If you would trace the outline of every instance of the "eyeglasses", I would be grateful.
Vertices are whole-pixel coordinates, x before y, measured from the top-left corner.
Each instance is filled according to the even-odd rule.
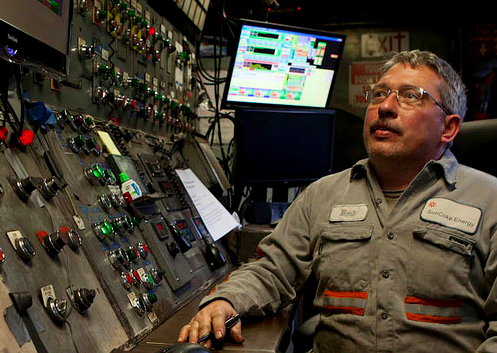
[[[391,93],[395,92],[398,101],[400,105],[404,104],[411,105],[415,105],[421,101],[424,95],[426,95],[448,115],[452,114],[445,106],[440,103],[427,91],[420,87],[416,87],[406,86],[408,87],[403,87],[398,90],[392,90],[388,88],[382,87],[375,87],[371,89],[366,92],[366,99],[368,103],[373,104],[379,104],[386,100]]]

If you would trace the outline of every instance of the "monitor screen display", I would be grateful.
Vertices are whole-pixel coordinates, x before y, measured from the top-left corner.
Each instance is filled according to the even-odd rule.
[[[67,74],[67,56],[69,52],[70,36],[70,27],[72,18],[73,0],[53,0],[49,1],[39,0],[2,0],[2,5],[0,9],[0,55],[10,61],[20,63],[35,69],[45,69],[48,73]]]
[[[244,20],[242,23],[236,46],[236,52],[232,56],[225,87],[222,104],[223,108],[234,108],[238,106],[252,106],[256,105],[304,108],[327,108],[345,43],[345,35],[315,30],[289,27],[289,26]]]
[[[273,187],[286,186],[290,187],[307,185],[311,182],[331,173],[332,169],[333,145],[335,114],[335,110],[297,109],[270,109],[242,108],[236,110],[235,133],[235,146],[233,176],[236,185]]]

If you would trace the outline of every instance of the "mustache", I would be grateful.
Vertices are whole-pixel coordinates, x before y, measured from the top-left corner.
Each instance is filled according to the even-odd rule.
[[[373,133],[377,130],[381,129],[382,130],[387,130],[401,135],[401,131],[393,124],[391,124],[391,122],[387,120],[380,119],[376,121],[370,126],[370,132]]]

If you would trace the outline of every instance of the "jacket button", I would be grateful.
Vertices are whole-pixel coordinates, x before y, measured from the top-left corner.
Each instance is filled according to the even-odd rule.
[[[385,312],[384,312],[381,314],[381,318],[384,320],[386,320],[388,318],[388,314]]]
[[[394,233],[392,232],[388,232],[387,237],[390,241],[391,240],[394,238]]]
[[[387,271],[383,271],[382,275],[383,277],[384,278],[389,278],[389,272]]]

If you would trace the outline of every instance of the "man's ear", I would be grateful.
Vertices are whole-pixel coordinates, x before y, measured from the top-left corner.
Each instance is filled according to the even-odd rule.
[[[460,116],[456,114],[450,114],[452,115],[447,115],[445,118],[445,124],[443,132],[440,141],[443,143],[451,143],[455,138],[460,129],[461,123],[462,120]]]

